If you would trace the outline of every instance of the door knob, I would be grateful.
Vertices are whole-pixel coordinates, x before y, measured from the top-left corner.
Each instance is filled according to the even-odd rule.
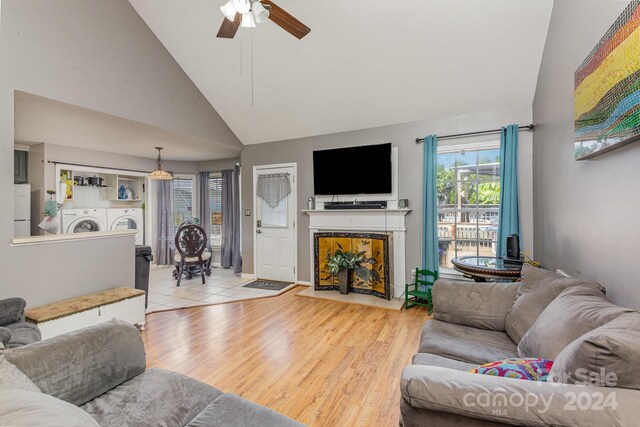
[[[258,234],[262,234],[262,232],[259,228],[258,230],[256,230],[257,235]]]

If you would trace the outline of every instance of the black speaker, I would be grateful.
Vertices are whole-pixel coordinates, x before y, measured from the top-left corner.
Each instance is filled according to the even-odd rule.
[[[519,237],[517,234],[513,234],[507,237],[506,248],[506,258],[511,259],[516,259],[516,260],[520,258],[520,252]]]

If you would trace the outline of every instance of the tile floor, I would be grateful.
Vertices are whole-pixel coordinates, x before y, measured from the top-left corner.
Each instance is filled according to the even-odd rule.
[[[183,279],[180,287],[176,287],[176,282],[172,275],[173,267],[152,267],[150,271],[149,294],[147,313],[155,311],[234,301],[269,296],[277,295],[285,291],[274,291],[246,288],[242,287],[253,280],[243,279],[238,275],[233,274],[233,270],[218,268],[213,268],[211,276],[206,277],[206,284],[202,285],[200,275],[189,280]]]

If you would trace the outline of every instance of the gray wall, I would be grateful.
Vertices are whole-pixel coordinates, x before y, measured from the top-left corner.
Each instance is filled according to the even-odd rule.
[[[117,286],[134,286],[134,243],[131,237],[17,247],[11,245],[13,234],[13,203],[14,89],[125,118],[234,145],[239,142],[126,0],[2,0],[0,12],[0,141],[0,192],[4,197],[0,213],[0,297],[21,296],[32,306]],[[94,158],[91,163],[100,162],[101,158]]]
[[[534,121],[537,126],[534,136],[534,204],[535,254],[546,268],[563,268],[570,274],[595,280],[607,287],[609,295],[616,303],[640,309],[640,288],[636,271],[637,247],[640,237],[638,183],[640,179],[640,144],[636,143],[590,160],[578,162],[574,160],[573,85],[574,72],[626,6],[628,1],[604,1],[556,0],[554,6],[543,58],[533,108]]]
[[[298,167],[297,187],[298,199],[297,233],[298,237],[298,263],[299,281],[310,281],[309,216],[299,211],[306,209],[307,197],[313,195],[312,174],[312,150],[390,142],[399,147],[399,197],[409,199],[412,212],[407,215],[406,260],[407,274],[421,263],[422,166],[422,145],[415,144],[415,138],[434,133],[441,135],[491,129],[512,123],[529,124],[532,118],[530,106],[515,106],[445,118],[436,118],[418,122],[300,139],[245,146],[241,154],[242,164],[242,209],[253,209],[253,166],[269,164],[296,162]],[[523,250],[533,253],[532,191],[531,132],[520,132],[519,164],[523,234]],[[254,237],[252,232],[254,217],[243,217],[242,230],[243,273],[252,274],[254,270],[253,243]],[[499,140],[499,135],[463,140],[451,140],[445,144]]]

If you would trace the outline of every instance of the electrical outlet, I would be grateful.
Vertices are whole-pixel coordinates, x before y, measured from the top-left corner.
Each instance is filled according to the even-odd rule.
[[[247,216],[251,216],[251,211],[247,209],[244,211],[244,215]]]

